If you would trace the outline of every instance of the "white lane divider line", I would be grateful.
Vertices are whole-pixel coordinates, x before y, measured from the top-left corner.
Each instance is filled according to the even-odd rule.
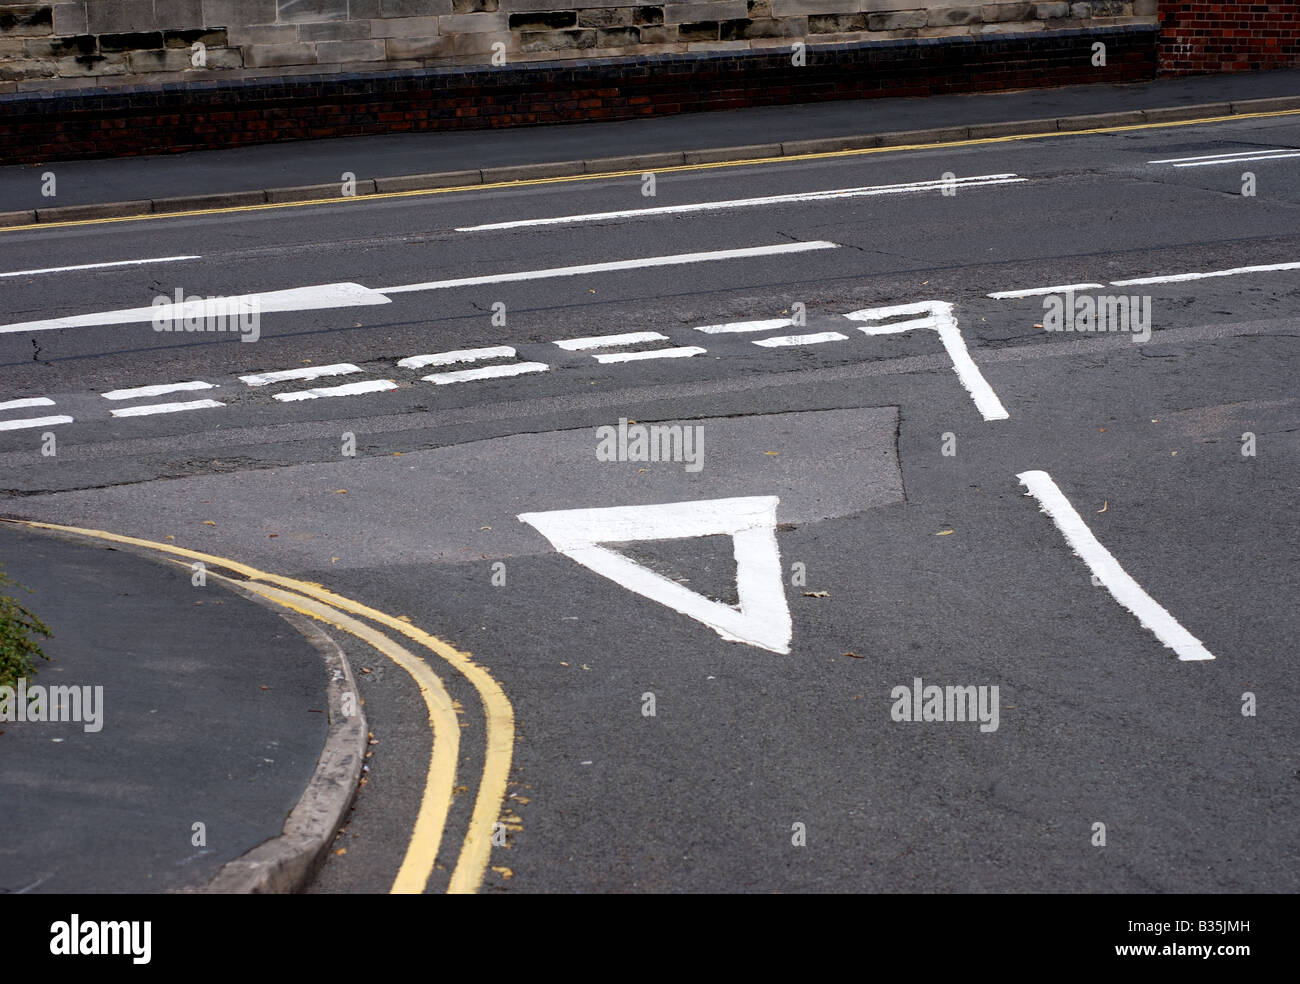
[[[519,272],[422,283],[377,289],[376,293],[381,295],[523,281],[668,266],[782,255],[821,250],[839,248],[839,244],[826,241],[803,242],[703,252],[667,255]],[[0,333],[7,329],[0,326]]]
[[[857,327],[868,335],[897,333],[914,329],[931,329],[937,332],[963,386],[968,392],[985,421],[1007,419],[1009,415],[971,357],[954,316],[952,302],[923,301],[916,303],[858,310],[845,315],[850,320],[868,322]],[[924,317],[898,322],[880,324],[884,319],[920,313]]]
[[[433,374],[423,377],[424,381],[440,385],[494,378],[511,377],[524,374],[548,371],[549,365],[536,362],[517,363],[491,366]]]
[[[834,331],[797,335],[777,336],[756,340],[752,340],[752,344],[764,347],[775,347],[798,346],[824,343],[829,342],[847,340],[848,336]]]
[[[1242,163],[1254,161],[1282,159],[1300,156],[1300,150],[1292,148],[1258,148],[1254,150],[1229,153],[1202,155],[1179,158],[1148,161],[1147,164],[1170,164],[1176,167],[1191,167]]]
[[[74,418],[70,416],[59,415],[52,416],[4,421],[0,421],[0,431],[42,427],[74,422]]]
[[[1110,282],[1114,286],[1124,286],[1180,282],[1253,273],[1286,271],[1300,269],[1300,262],[1233,268],[1216,271],[1157,276],[1116,281]]]
[[[413,356],[399,360],[397,364],[400,368],[417,369],[429,366],[444,365],[478,361],[496,358],[514,358],[517,354],[514,347],[503,345],[498,346]]]
[[[1182,661],[1209,660],[1216,658],[1164,608],[1155,601],[1118,563],[1113,556],[1096,538],[1047,472],[1041,471],[1027,471],[1016,476],[1039,503],[1041,511],[1050,516],[1074,552],[1089,568],[1095,580],[1103,584],[1118,603],[1133,614],[1142,626],[1150,631]]]
[[[56,273],[160,263],[167,263],[201,259],[199,255],[182,255],[176,256],[78,265],[24,270],[0,273],[0,278]]]
[[[667,341],[669,336],[651,330],[611,335],[559,340],[552,343],[567,351],[586,351],[592,349],[630,345],[653,341]]]
[[[971,188],[1025,182],[1029,180],[1012,174],[994,174],[957,178],[946,181],[942,179],[874,186],[865,186],[735,200],[726,200],[534,219],[516,220],[455,228],[459,232],[472,232],[650,217],[677,214],[833,200],[860,197],[916,193],[953,188]]]
[[[367,380],[328,387],[323,387],[277,394],[272,395],[274,400],[285,402],[289,402],[320,398],[350,396],[398,389],[397,383],[390,380]]]
[[[696,346],[685,346],[672,348],[616,353],[598,353],[592,356],[601,364],[608,364],[666,358],[684,358],[706,353],[706,349]]]
[[[115,401],[129,399],[158,396],[175,392],[201,390],[218,388],[213,384],[202,381],[190,381],[180,383],[151,385],[125,389],[114,390],[101,394],[103,398]]]
[[[588,569],[628,589],[704,624],[724,639],[788,655],[793,628],[784,586],[782,564],[775,533],[778,497],[770,496],[693,501],[661,504],[550,511],[520,514],[517,518],[538,530],[559,551]],[[732,536],[736,565],[737,607],[713,601],[601,544],[701,537],[720,534]]]
[[[696,326],[694,330],[709,334],[732,333],[744,333],[774,330],[794,325],[794,320],[786,318],[741,322],[737,322],[700,326]]]
[[[51,406],[55,405],[55,401],[49,398],[43,397],[37,398],[24,398],[0,403],[0,411],[14,409],[27,408],[41,406]]]
[[[238,377],[247,385],[255,387],[291,380],[306,380],[329,376],[357,373],[362,371],[358,366],[347,363],[318,366],[310,366],[294,369],[247,375]]]
[[[985,295],[993,299],[1006,299],[1053,294],[1094,289],[1104,289],[1104,283],[1081,283],[1076,284],[1020,289],[996,292]]]
[[[117,408],[110,411],[113,417],[130,417],[179,412],[209,408],[218,408],[226,405],[222,402],[210,399],[202,399],[193,401],[156,404]]]

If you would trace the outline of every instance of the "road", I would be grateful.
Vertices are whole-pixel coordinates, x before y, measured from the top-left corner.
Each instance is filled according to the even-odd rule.
[[[377,744],[353,816],[315,890],[389,891],[405,861],[427,857],[427,891],[917,891],[1280,892],[1300,889],[1295,832],[1297,487],[1300,416],[1295,371],[1300,323],[1300,116],[1259,118],[663,171],[482,189],[0,233],[0,484],[3,514],[169,542],[324,587],[388,617],[387,635],[429,659],[459,722],[438,730],[431,698],[400,665],[344,633]],[[1044,297],[1075,291],[1147,298],[1151,332],[1048,332]],[[155,331],[155,297],[258,297],[257,332]],[[676,461],[637,460],[636,427],[677,426]],[[430,789],[450,785],[451,804],[430,844]],[[973,688],[967,720],[949,720],[965,691],[930,706],[930,688]],[[414,626],[471,657],[442,657],[401,628]],[[454,739],[455,775],[430,763]]]

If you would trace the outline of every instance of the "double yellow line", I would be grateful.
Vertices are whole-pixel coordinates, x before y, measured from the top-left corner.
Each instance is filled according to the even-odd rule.
[[[513,751],[514,725],[513,708],[499,684],[465,652],[407,622],[326,589],[320,585],[265,572],[233,560],[172,545],[96,530],[32,521],[6,521],[28,526],[130,545],[181,557],[242,576],[243,580],[213,575],[241,585],[274,603],[330,624],[370,645],[408,673],[420,690],[434,736],[423,797],[400,868],[389,892],[394,893],[423,893],[437,858],[453,796],[460,743],[460,728],[455,707],[444,685],[425,659],[400,645],[362,619],[402,634],[466,677],[478,693],[485,714],[486,750],[473,812],[448,886],[448,894],[471,894],[480,888],[490,856],[493,830],[502,810]]]

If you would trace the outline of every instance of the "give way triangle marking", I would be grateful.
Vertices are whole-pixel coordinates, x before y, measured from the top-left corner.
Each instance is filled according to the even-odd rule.
[[[630,590],[705,624],[723,638],[787,655],[790,650],[792,623],[784,588],[782,567],[775,535],[777,496],[758,496],[648,505],[564,510],[519,514],[518,519],[535,527],[560,552],[598,574]],[[699,537],[720,534],[731,535],[736,563],[737,607],[714,601],[600,544]]]

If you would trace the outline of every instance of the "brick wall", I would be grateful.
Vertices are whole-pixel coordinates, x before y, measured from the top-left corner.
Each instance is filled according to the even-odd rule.
[[[1278,3],[1170,2],[1162,0],[1160,7],[1159,67],[1162,73],[1178,75],[1300,67],[1300,3]]]
[[[690,111],[814,101],[1009,89],[1091,82],[1126,82],[1155,76],[1155,27],[1138,25],[1067,31],[909,39],[808,46],[803,65],[796,65],[788,48],[765,52],[736,50],[487,66],[254,79],[217,78],[186,86],[140,86],[56,93],[18,92],[0,96],[0,163],[28,163],[88,157],[157,153],[295,139],[408,131],[501,127],[589,119],[616,120]],[[1106,47],[1106,65],[1094,66],[1093,47],[1100,40]]]
[[[0,93],[107,86],[111,87],[228,77],[238,78],[512,64],[565,59],[704,52],[788,50],[795,40],[817,43],[990,36],[1084,29],[1131,24],[1155,24],[1156,0],[1098,0],[1036,3],[1011,0],[729,0],[315,0],[61,0],[0,2]]]

